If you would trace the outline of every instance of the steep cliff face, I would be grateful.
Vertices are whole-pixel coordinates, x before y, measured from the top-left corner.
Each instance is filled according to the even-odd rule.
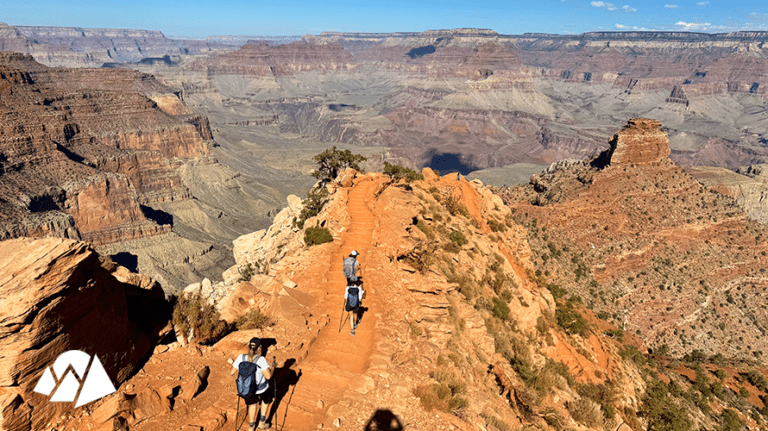
[[[0,115],[3,121],[0,131],[0,175],[3,220],[1,237],[54,235],[87,240],[99,244],[135,238],[169,231],[169,226],[159,226],[145,217],[139,205],[189,198],[176,170],[187,160],[209,156],[208,144],[198,131],[207,127],[202,119],[186,122],[186,117],[173,117],[159,109],[156,103],[135,91],[160,92],[164,87],[149,77],[132,71],[49,69],[20,54],[3,54],[0,59],[3,77],[0,81]]]
[[[627,125],[618,132],[610,142],[610,164],[615,167],[624,164],[641,164],[656,163],[666,159],[670,156],[669,140],[666,132],[662,131],[660,122],[645,118],[634,118],[629,120]]]
[[[48,397],[32,391],[46,368],[52,365],[58,356],[68,350],[79,350],[98,357],[112,382],[117,386],[137,371],[140,363],[150,352],[168,318],[169,308],[159,287],[136,274],[119,281],[109,272],[115,269],[114,264],[105,269],[98,255],[85,243],[53,238],[41,239],[21,238],[0,242],[0,298],[4,305],[0,314],[0,353],[0,394],[1,428],[11,430],[38,430],[62,414],[72,412],[73,403],[49,402]],[[138,284],[131,283],[128,279],[135,280]]]
[[[81,67],[100,67],[106,63],[136,62],[148,58],[157,58],[169,55],[198,55],[218,51],[233,50],[236,46],[211,41],[167,39],[160,31],[121,29],[95,29],[72,27],[29,26],[10,27],[15,30],[16,38],[22,37],[28,41],[21,49],[8,49],[10,50],[32,54],[38,62],[52,66]]]

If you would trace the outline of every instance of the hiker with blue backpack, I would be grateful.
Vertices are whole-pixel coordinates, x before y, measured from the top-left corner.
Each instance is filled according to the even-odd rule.
[[[272,400],[268,381],[273,376],[267,359],[257,353],[261,346],[261,340],[255,337],[250,339],[248,353],[239,355],[233,362],[233,367],[237,370],[238,374],[236,381],[238,397],[243,398],[248,409],[249,431],[268,429],[267,421],[267,409]],[[256,417],[256,405],[260,405],[258,421],[258,427]],[[239,409],[239,398],[238,400],[238,411]]]
[[[358,281],[354,281],[349,284],[346,287],[344,295],[345,305],[345,309],[349,314],[350,324],[351,330],[350,334],[353,338],[355,335],[355,330],[357,325],[360,306],[365,292],[362,288],[362,283],[358,283]]]

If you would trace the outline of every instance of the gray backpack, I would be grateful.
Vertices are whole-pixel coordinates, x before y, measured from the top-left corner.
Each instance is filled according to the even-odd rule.
[[[344,276],[349,280],[353,281],[357,281],[356,271],[355,269],[356,263],[356,259],[352,257],[347,257],[344,261],[343,268]]]

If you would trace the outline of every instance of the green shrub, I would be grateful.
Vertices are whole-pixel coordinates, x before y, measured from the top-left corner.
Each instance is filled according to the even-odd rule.
[[[641,408],[647,419],[648,424],[647,431],[687,431],[691,429],[692,423],[685,409],[677,405],[669,395],[666,384],[659,380],[655,379],[648,382],[645,393],[642,400],[642,404]]]
[[[199,292],[193,295],[183,295],[178,298],[173,311],[172,322],[185,337],[189,335],[191,330],[195,342],[202,344],[210,344],[214,343],[224,336],[229,329],[227,323],[221,319],[220,315],[216,308],[203,299]]]
[[[620,351],[620,356],[625,359],[629,359],[633,361],[636,365],[641,366],[645,365],[647,362],[647,358],[634,346],[631,345]]]
[[[750,370],[746,376],[746,380],[755,387],[762,392],[765,392],[768,387],[768,383],[763,375],[758,372],[754,370]]]
[[[461,231],[454,231],[450,233],[449,238],[452,242],[456,243],[458,246],[462,246],[468,243],[467,239],[466,238]]]
[[[354,154],[349,150],[337,150],[336,146],[333,146],[332,149],[326,149],[323,153],[316,155],[313,159],[318,165],[318,169],[310,174],[319,179],[323,184],[335,179],[341,171],[347,168],[351,168],[357,170],[362,170],[358,164],[368,159],[362,155]]]
[[[490,228],[493,232],[505,232],[507,229],[506,225],[497,221],[493,219],[492,219],[488,221],[488,224]]]
[[[399,165],[394,165],[384,161],[384,169],[383,173],[387,175],[391,178],[397,181],[398,180],[405,178],[406,182],[411,182],[415,180],[422,180],[424,179],[423,175],[412,170]]]
[[[494,317],[501,319],[505,319],[509,316],[510,310],[507,304],[498,298],[493,296],[492,300],[493,304],[492,313]]]
[[[414,394],[421,400],[422,404],[428,412],[434,409],[458,415],[469,406],[469,401],[462,395],[466,393],[466,383],[447,370],[437,369],[432,377],[439,383],[428,384],[419,386],[414,390]]]
[[[717,429],[719,431],[740,431],[742,428],[742,423],[739,417],[737,412],[732,409],[724,409],[720,416],[720,424]]]
[[[318,226],[307,228],[305,231],[304,241],[308,246],[312,246],[334,241],[333,240],[333,237],[328,229],[317,225]]]
[[[556,318],[557,324],[570,334],[578,334],[584,336],[589,332],[589,325],[585,318],[574,308],[572,301],[567,301],[564,306],[558,306],[556,310]]]
[[[323,187],[319,188],[314,188],[309,191],[306,199],[302,202],[303,208],[298,217],[292,221],[295,228],[302,229],[306,220],[319,214],[322,209],[327,202],[329,193],[327,189]]]

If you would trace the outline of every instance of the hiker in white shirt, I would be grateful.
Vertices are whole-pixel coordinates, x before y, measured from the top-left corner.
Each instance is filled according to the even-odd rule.
[[[273,392],[269,390],[269,380],[272,376],[272,371],[266,359],[258,354],[261,344],[261,339],[254,337],[249,342],[249,348],[248,353],[239,355],[233,362],[233,367],[239,371],[241,363],[253,363],[257,367],[254,373],[256,386],[254,395],[245,396],[241,395],[248,407],[249,431],[253,431],[257,429],[264,430],[269,428],[266,422],[267,418],[267,409],[272,400],[270,395]],[[260,405],[259,413],[258,428],[256,418],[256,405]]]

